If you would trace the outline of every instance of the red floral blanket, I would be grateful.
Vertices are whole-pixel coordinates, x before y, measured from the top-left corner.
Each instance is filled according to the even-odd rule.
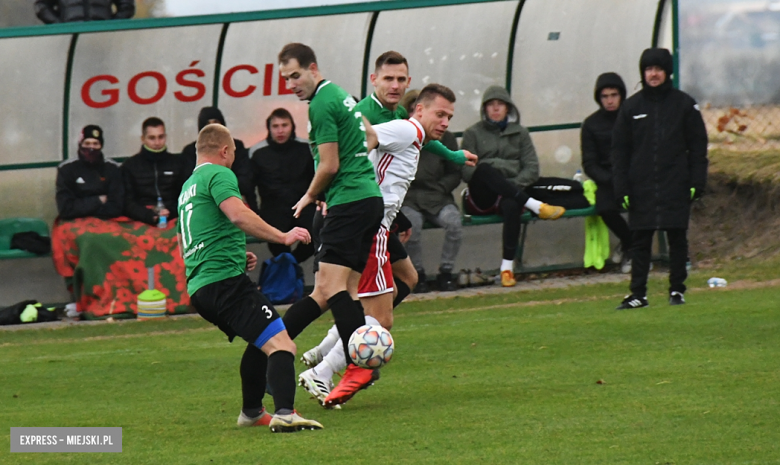
[[[190,299],[186,291],[186,281],[184,264],[179,251],[176,235],[176,220],[169,222],[167,228],[161,229],[121,217],[113,220],[102,220],[95,218],[84,218],[66,221],[56,220],[52,232],[52,249],[54,264],[58,273],[66,278],[73,278],[73,292],[76,297],[78,309],[86,319],[121,318],[133,318],[137,313],[137,296],[148,288],[148,268],[154,268],[154,288],[165,294],[167,298],[167,312],[171,314],[191,312]]]

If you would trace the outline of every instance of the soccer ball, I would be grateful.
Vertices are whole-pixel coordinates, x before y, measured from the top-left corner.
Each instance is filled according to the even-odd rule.
[[[394,343],[390,332],[378,325],[365,325],[360,327],[351,335],[348,345],[349,356],[356,365],[365,368],[373,369],[381,367],[391,360],[394,350]]]

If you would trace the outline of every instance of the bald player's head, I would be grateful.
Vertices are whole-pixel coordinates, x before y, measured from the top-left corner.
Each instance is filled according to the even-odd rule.
[[[224,126],[220,124],[207,124],[199,133],[196,144],[197,160],[198,165],[208,162],[221,165],[230,168],[234,162],[235,156],[235,144],[229,130]]]

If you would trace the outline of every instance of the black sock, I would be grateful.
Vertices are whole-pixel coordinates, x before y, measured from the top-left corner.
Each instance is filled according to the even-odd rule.
[[[362,306],[357,306],[347,291],[341,291],[327,300],[334,318],[344,349],[345,357],[348,365],[352,363],[348,353],[348,342],[353,332],[361,326],[365,325],[365,317],[362,310]]]
[[[275,408],[275,413],[282,414],[287,414],[292,413],[294,406],[296,383],[294,363],[294,356],[291,352],[283,351],[277,351],[268,356],[267,380],[272,389]]]
[[[310,324],[314,321],[322,314],[322,310],[314,299],[308,296],[289,307],[282,319],[290,338],[294,339]]]
[[[393,302],[393,308],[397,307],[404,299],[404,298],[410,294],[410,289],[406,283],[401,280],[396,279],[394,284],[397,290],[397,294]]]
[[[258,416],[263,407],[263,399],[266,388],[266,375],[268,364],[268,357],[258,348],[252,344],[248,344],[241,361],[240,370],[243,402],[242,411],[248,416],[253,418]]]

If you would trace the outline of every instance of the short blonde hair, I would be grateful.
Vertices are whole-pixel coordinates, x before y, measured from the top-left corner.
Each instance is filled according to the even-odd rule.
[[[224,146],[230,146],[232,139],[230,131],[224,126],[220,124],[215,123],[206,125],[199,133],[196,144],[196,150],[198,155],[211,155],[216,153]]]

